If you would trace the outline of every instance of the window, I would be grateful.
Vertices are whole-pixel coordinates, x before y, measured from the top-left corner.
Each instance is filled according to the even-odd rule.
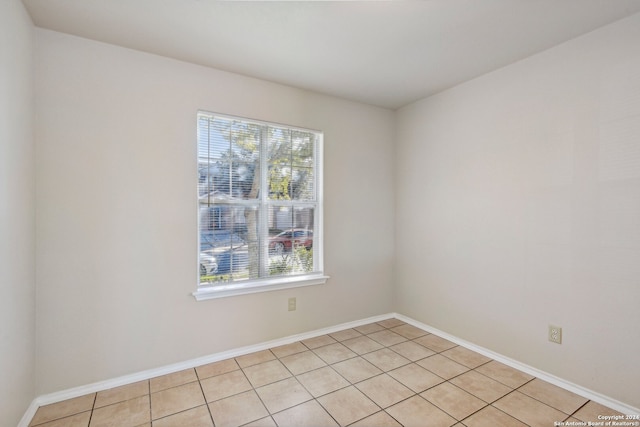
[[[322,262],[322,133],[315,131],[227,116],[200,112],[197,119],[198,147],[198,180],[199,286],[194,295],[198,300],[230,295],[322,283],[326,282]]]

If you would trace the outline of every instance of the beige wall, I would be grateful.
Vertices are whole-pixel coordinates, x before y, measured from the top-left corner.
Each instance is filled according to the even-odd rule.
[[[397,311],[447,332],[636,407],[640,407],[638,356],[640,352],[640,159],[640,15],[634,16],[399,110],[398,114],[396,280]],[[563,326],[563,345],[547,342],[548,324]]]
[[[47,393],[336,324],[388,312],[392,309],[394,118],[393,112],[44,30],[37,30],[37,203],[38,250],[37,393]],[[196,169],[196,113],[198,109],[318,129],[325,132],[325,271],[332,278],[324,285],[198,302],[190,295],[197,282]],[[297,296],[297,312],[287,312],[287,297]]]
[[[32,126],[33,111],[32,50],[33,26],[21,3],[16,0],[0,1],[0,379],[0,425],[9,426],[17,424],[34,396],[35,320],[35,229],[34,146]]]

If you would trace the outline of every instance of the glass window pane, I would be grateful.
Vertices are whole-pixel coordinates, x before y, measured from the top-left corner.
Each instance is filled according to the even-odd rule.
[[[269,211],[270,233],[268,244],[269,262],[269,272],[270,276],[299,274],[314,271],[313,258],[313,225],[314,215],[313,208],[306,208],[286,206],[271,206]]]
[[[315,200],[314,152],[315,142],[315,137],[313,133],[275,128],[270,128],[269,151],[269,173],[268,177],[269,187],[269,199],[274,200]]]
[[[314,158],[315,136],[313,133],[298,131],[292,131],[292,140],[291,144],[292,148],[292,152],[291,157],[293,166],[313,167],[314,163]]]
[[[236,121],[234,121],[231,127],[230,134],[231,142],[230,151],[227,155],[228,160],[230,157],[231,167],[230,175],[231,185],[230,197],[243,199],[256,199],[259,194],[260,177],[259,176],[259,167],[260,159],[259,154],[261,134],[261,128],[259,125]]]
[[[314,172],[312,168],[293,167],[290,186],[290,194],[292,200],[301,200],[310,201],[315,200],[314,183]]]
[[[201,283],[213,284],[231,281],[259,278],[259,251],[258,238],[259,222],[258,207],[218,205],[213,208],[201,209],[200,220],[201,225],[200,234],[200,277]]]
[[[269,165],[269,173],[268,177],[269,189],[269,198],[272,200],[289,200],[291,199],[289,191],[290,190],[291,174],[291,167],[286,164],[274,163]]]
[[[199,197],[208,197],[209,203],[231,199],[257,199],[259,192],[259,162],[260,126],[221,118],[205,118],[201,117],[199,121],[198,136]]]

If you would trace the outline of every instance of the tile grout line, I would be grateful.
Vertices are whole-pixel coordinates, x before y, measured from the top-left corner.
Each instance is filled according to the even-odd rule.
[[[429,402],[448,414],[453,418],[456,419],[457,423],[461,423],[468,418],[477,413],[492,405],[481,399],[470,392],[461,388],[454,384],[449,382],[448,379],[444,381],[452,386],[457,388],[462,391],[468,393],[468,394],[484,403],[485,405],[478,409],[467,415],[463,418],[459,420],[452,414],[450,414],[442,408],[433,402]]]
[[[593,400],[589,399],[585,402],[585,403],[576,409],[573,413],[569,415],[567,419],[572,417],[577,418],[577,417],[573,416],[577,413],[590,402]]]
[[[232,358],[238,367],[238,368],[231,371],[216,375],[211,376],[203,379],[213,378],[228,374],[236,371],[240,371],[247,382],[250,386],[252,390],[247,390],[232,394],[209,402],[202,388],[201,380],[199,379],[201,389],[202,389],[205,402],[213,424],[215,427],[215,422],[211,410],[210,403],[216,402],[232,397],[237,396],[248,391],[253,391],[260,400],[266,410],[266,406],[255,389],[253,385],[246,375],[246,374],[234,356],[234,358]],[[246,367],[256,366],[262,363],[267,363],[265,362],[254,364]],[[248,424],[258,420],[253,420],[244,424]],[[196,369],[196,375],[199,378],[198,374]],[[218,363],[217,361],[212,363]]]
[[[280,411],[275,412],[271,412],[267,407],[264,401],[260,395],[257,391],[256,388],[246,376],[246,374],[242,368],[240,368],[243,374],[251,386],[254,392],[264,407],[267,411],[269,415],[268,415],[274,422],[277,426],[277,422],[273,419],[273,415],[277,414],[296,407],[314,400],[333,419],[333,416],[324,408],[304,385],[299,381],[297,377],[281,360],[271,349],[268,349],[271,353],[276,359],[291,375],[291,377],[286,378],[279,380],[260,386],[262,387],[277,383],[291,378],[295,379],[298,384],[311,396],[311,399],[305,401],[284,409]],[[312,349],[311,349],[301,341],[297,341],[308,349],[300,352],[290,354],[281,357],[286,357],[294,355],[303,353],[309,351],[315,355]],[[323,368],[324,367],[320,367],[303,373],[309,372]],[[258,420],[252,420],[245,424],[245,425],[253,422]],[[256,366],[259,364],[251,365],[252,366]],[[266,361],[261,363],[267,363]]]
[[[511,394],[517,392],[523,395],[532,399],[541,404],[559,412],[564,415],[568,415],[562,411],[561,410],[536,399],[521,392],[517,389],[513,389],[508,393],[501,397],[490,403],[491,406],[512,417],[523,423],[529,425],[525,421],[518,418],[513,414],[507,413],[503,411],[499,408],[493,405],[498,401]],[[579,407],[581,408],[586,405],[589,401],[589,400],[582,405]],[[535,377],[528,382],[532,381],[537,378]],[[565,419],[569,418],[573,415],[569,415]],[[576,410],[574,413],[578,411]]]
[[[436,387],[442,384],[447,383],[459,389],[486,404],[483,407],[473,412],[460,420],[436,404],[421,396],[424,399],[456,420],[456,423],[461,423],[464,425],[463,421],[475,414],[490,406],[494,407],[493,404],[494,403],[517,390],[512,387],[486,375],[481,372],[476,371],[476,369],[489,363],[495,359],[491,359],[473,368],[471,368],[441,353],[443,353],[454,348],[463,346],[456,345],[456,346],[441,351],[436,353],[468,369],[468,370],[452,377],[448,379],[446,379],[441,383],[429,388],[421,393]],[[490,402],[488,402],[473,393],[458,386],[450,381],[451,380],[470,372],[473,371],[489,379],[497,382],[511,389],[510,391]],[[419,360],[424,360],[432,356],[428,356]],[[513,415],[507,414],[513,418],[516,419]],[[532,381],[535,377],[526,382]]]
[[[263,399],[257,391],[256,386],[255,388],[252,384],[252,389],[255,394],[258,398],[267,412],[269,417],[272,417],[273,414],[269,409]],[[259,387],[262,387],[282,381],[283,381],[290,378],[295,378],[295,376],[294,376],[292,377],[291,377],[272,382],[261,386]],[[258,420],[252,420],[247,423],[244,424],[247,424]],[[280,363],[287,369],[288,369],[281,361]],[[290,371],[288,372],[293,375]],[[279,362],[279,359],[275,359],[278,360]]]
[[[95,408],[95,406],[97,399],[97,393],[98,395],[97,391],[94,396],[94,398],[90,412],[89,419],[89,421],[87,425],[89,427],[91,424]]]
[[[215,426],[215,422],[214,422],[212,413],[208,403],[207,398],[202,385],[201,379],[198,373],[197,369],[194,368],[195,373],[200,389],[202,393],[204,404],[206,407],[209,414],[209,419],[210,417],[213,426]],[[152,420],[152,424],[153,426],[153,422]]]
[[[299,406],[312,400],[316,402],[336,423],[339,427],[340,424],[328,410],[319,402],[317,397],[312,394],[310,390],[301,383],[297,376],[293,374],[285,364],[281,362],[284,367],[291,373],[296,380],[303,388],[312,398],[312,399],[282,410],[276,413],[284,412],[286,410]],[[337,374],[342,377],[339,373],[332,368],[330,364],[327,363],[326,365],[318,368],[313,369],[309,371],[303,372],[299,375],[306,373],[311,372],[327,367],[331,368],[333,372]],[[299,342],[309,350],[294,354],[300,354],[309,351],[317,357],[321,359],[325,363],[323,359],[319,356],[310,348],[301,341]],[[319,397],[327,395],[336,391],[341,390],[354,385],[351,382],[344,378],[349,385],[325,394]],[[332,343],[324,346],[317,347],[315,348],[327,347],[325,346],[336,344]],[[272,418],[276,414],[269,411]],[[340,343],[337,339],[336,343]],[[282,357],[287,357],[292,355],[284,356]],[[327,336],[331,336],[328,333]],[[279,362],[281,360],[278,358]]]
[[[151,387],[151,379],[147,380],[147,387],[149,399],[149,415],[150,425],[153,425],[152,405]]]
[[[448,413],[444,408],[442,408],[435,403],[428,401],[439,409],[451,416],[452,418],[456,419],[457,423],[461,423],[472,415],[481,411],[489,406],[493,407],[493,403],[494,403],[515,391],[516,390],[505,384],[500,383],[511,389],[509,392],[501,396],[490,402],[487,401],[474,394],[470,391],[464,389],[453,383],[449,380],[445,380],[444,382],[434,386],[428,389],[434,388],[446,382],[452,386],[457,388],[462,391],[481,401],[485,404],[483,407],[475,411],[470,414],[459,420],[452,414]],[[458,375],[459,376],[463,375],[476,369],[474,368]],[[498,381],[483,374],[479,372],[477,373],[483,375],[488,378],[498,382]],[[478,366],[479,367],[491,362],[489,361]],[[507,414],[516,419],[513,415]],[[457,376],[450,378],[452,379],[457,377]]]
[[[497,400],[486,406],[491,406],[493,409],[497,410],[510,417],[520,422],[525,425],[530,426],[527,423],[514,416],[513,414],[508,413],[501,409],[493,405],[498,399]]]
[[[548,407],[558,411],[562,413],[567,416],[563,421],[565,421],[587,404],[592,400],[588,399],[585,403],[581,405],[575,410],[572,413],[568,414],[563,411],[559,408],[555,407],[528,394],[521,391],[519,389],[539,378],[533,376],[533,378],[520,386],[514,390]],[[544,381],[543,379],[539,381]]]

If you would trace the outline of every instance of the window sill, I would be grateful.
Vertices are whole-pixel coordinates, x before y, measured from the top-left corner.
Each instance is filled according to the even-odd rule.
[[[330,278],[321,274],[314,274],[312,275],[282,277],[275,279],[254,280],[241,283],[221,285],[214,285],[210,287],[203,286],[191,294],[199,301],[239,295],[263,292],[323,284]]]

